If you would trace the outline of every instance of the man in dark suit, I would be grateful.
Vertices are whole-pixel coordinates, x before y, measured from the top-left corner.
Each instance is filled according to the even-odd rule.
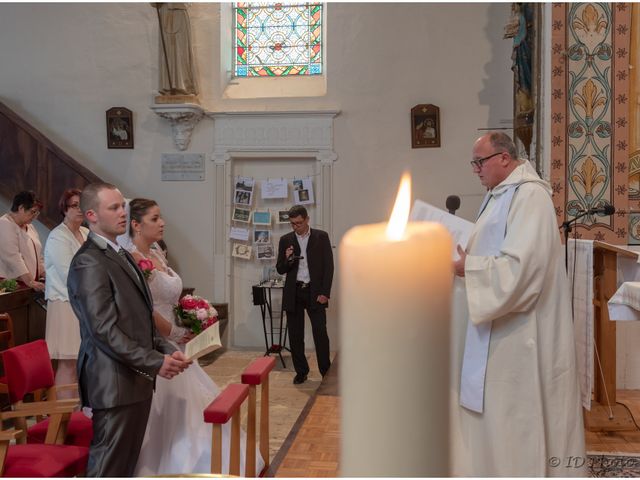
[[[87,240],[73,258],[68,277],[69,301],[80,323],[81,339],[77,368],[82,404],[93,409],[93,425],[94,435],[90,447],[87,476],[102,477],[127,477],[133,475],[145,432],[156,376],[171,378],[186,368],[189,363],[182,352],[177,351],[157,333],[152,319],[153,305],[150,293],[143,276],[131,256],[117,245],[116,236],[125,232],[126,226],[125,202],[121,193],[112,184],[90,184],[82,191],[80,205],[91,231]]]
[[[332,247],[327,233],[321,230],[310,228],[308,214],[305,207],[296,204],[289,211],[289,221],[294,231],[280,237],[276,269],[281,274],[287,273],[283,293],[283,308],[286,312],[292,358],[296,374],[293,383],[300,384],[306,381],[309,369],[305,354],[304,331],[304,313],[306,309],[310,318],[319,371],[324,377],[330,366],[330,348],[326,325],[326,311],[330,294],[334,269]]]

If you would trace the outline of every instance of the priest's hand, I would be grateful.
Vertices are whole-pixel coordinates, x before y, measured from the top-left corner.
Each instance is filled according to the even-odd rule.
[[[454,274],[460,277],[465,277],[465,263],[467,254],[458,243],[457,248],[457,252],[460,258],[453,263],[454,267]]]

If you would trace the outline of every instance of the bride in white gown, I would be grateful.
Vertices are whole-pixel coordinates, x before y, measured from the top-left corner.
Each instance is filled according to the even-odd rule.
[[[210,473],[211,457],[212,426],[203,421],[203,411],[221,391],[196,361],[181,374],[170,380],[158,377],[144,440],[135,472],[137,476],[150,476],[166,474],[185,474]],[[164,223],[155,200],[135,199],[129,203],[130,219],[129,238],[119,239],[125,248],[129,250],[137,262],[143,259],[151,261],[155,268],[147,279],[154,301],[154,320],[159,333],[168,338],[176,347],[181,348],[193,336],[188,330],[176,324],[173,308],[177,303],[182,291],[182,280],[168,265],[163,253],[155,243],[163,238]],[[228,473],[230,429],[230,421],[223,429],[223,473]],[[241,475],[244,475],[245,451],[245,435],[242,431],[241,448]],[[256,475],[263,469],[264,463],[257,449]]]

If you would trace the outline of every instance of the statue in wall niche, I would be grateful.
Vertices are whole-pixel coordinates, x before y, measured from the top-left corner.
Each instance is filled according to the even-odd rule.
[[[186,3],[151,3],[157,12],[160,35],[160,84],[159,91],[161,95],[155,98],[156,103],[198,103],[197,99],[198,91],[193,53],[192,51],[190,21]]]
[[[535,95],[533,83],[534,61],[534,46],[536,33],[535,16],[535,6],[530,3],[512,3],[511,10],[511,16],[505,28],[504,38],[513,38],[512,57],[512,70],[514,74],[514,135],[523,145],[527,158],[532,158],[530,149],[533,136],[533,130],[535,118]]]

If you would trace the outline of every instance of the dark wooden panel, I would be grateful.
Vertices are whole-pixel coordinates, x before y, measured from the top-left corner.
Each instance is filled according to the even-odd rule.
[[[29,342],[29,317],[30,305],[33,301],[34,297],[34,292],[30,289],[21,289],[11,293],[0,295],[0,313],[9,313],[13,321],[15,345],[23,344]]]
[[[45,206],[38,220],[51,229],[62,220],[56,206],[64,189],[73,187],[82,188],[88,183],[102,181],[95,174],[72,158],[38,130],[0,101],[0,194],[10,201],[17,192],[24,190],[34,190]]]

